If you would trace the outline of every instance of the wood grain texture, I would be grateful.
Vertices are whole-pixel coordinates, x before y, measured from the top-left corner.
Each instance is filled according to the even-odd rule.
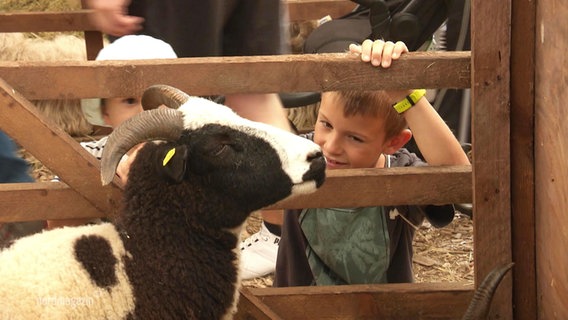
[[[100,176],[100,166],[97,160],[61,129],[42,115],[31,103],[20,95],[5,82],[0,79],[0,128],[56,174],[63,181],[79,193],[99,210],[108,214],[113,213],[121,196],[121,190],[115,187],[101,187]],[[2,210],[7,209],[3,205]]]
[[[238,304],[238,311],[236,315],[235,314],[235,319],[244,319],[267,320],[279,320],[283,318],[278,315],[272,310],[257,296],[251,293],[249,289],[244,287],[241,287],[239,292],[240,296]]]
[[[421,283],[417,284],[352,285],[345,286],[298,287],[282,288],[249,288],[250,292],[279,316],[283,319],[460,319],[467,307],[472,296],[472,286],[459,283]],[[250,319],[239,312],[234,319]]]
[[[566,106],[566,90],[568,86],[568,61],[566,57],[568,28],[568,4],[564,1],[538,1],[536,23],[536,79],[535,144],[535,183],[537,276],[537,292],[539,307],[539,319],[568,319],[568,253],[566,249],[568,244],[568,167],[565,162],[568,155],[568,128],[566,124],[568,113]]]
[[[92,13],[92,10],[77,10],[79,11],[59,12],[2,12],[0,15],[0,32],[57,32],[80,31],[96,31],[95,27],[88,21],[88,15]]]
[[[475,0],[471,2],[472,8],[471,34],[472,46],[472,109],[472,139],[474,151],[473,155],[474,221],[474,245],[475,281],[477,286],[494,267],[511,261],[512,257],[511,227],[510,130],[510,67],[511,1],[493,0]],[[497,290],[490,314],[490,319],[512,319],[512,281],[507,277]]]
[[[0,184],[0,219],[0,223],[8,222],[63,219],[105,217],[105,213],[99,210],[76,191],[61,182],[40,182],[36,183],[12,183]]]
[[[446,167],[398,168],[380,169],[351,169],[327,171],[326,181],[322,187],[313,194],[297,196],[291,199],[283,201],[269,207],[270,209],[287,208],[353,207],[366,206],[414,204],[451,203],[470,203],[472,198],[471,179],[471,166],[448,166]]]
[[[234,57],[187,58],[156,60],[34,62],[0,62],[0,73],[3,79],[28,99],[49,99],[130,96],[139,96],[146,87],[155,84],[166,84],[174,86],[192,95],[208,95],[238,93],[325,91],[353,89],[358,90],[397,89],[404,88],[465,88],[470,86],[470,52],[415,52],[404,55],[390,69],[381,69],[361,62],[357,56],[345,53]]]
[[[329,170],[325,184],[313,194],[299,196],[282,201],[268,207],[266,209],[287,209],[317,207],[348,207],[405,204],[458,203],[468,203],[472,201],[471,166],[449,166],[445,167],[393,168],[388,170],[376,169]],[[31,183],[27,184],[0,184],[0,222],[31,220],[103,217],[104,213],[88,207],[88,202],[74,190],[61,183]],[[113,210],[119,210],[118,203],[114,203]],[[50,210],[62,206],[63,202],[65,207],[58,210]],[[104,189],[101,185],[92,188]]]
[[[535,103],[535,32],[536,2],[527,0],[512,1],[511,69],[511,199],[513,238],[513,259],[515,263],[513,277],[513,289],[514,318],[520,320],[531,320],[537,318],[536,270],[535,207],[535,154],[534,133]]]

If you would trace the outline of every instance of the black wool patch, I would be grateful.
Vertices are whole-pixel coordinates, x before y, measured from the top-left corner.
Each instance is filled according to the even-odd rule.
[[[90,236],[83,236],[75,242],[75,257],[89,274],[92,280],[98,287],[105,288],[109,288],[118,283],[117,275],[115,273],[115,266],[118,262],[112,253],[112,249],[107,239],[99,236],[92,235]]]

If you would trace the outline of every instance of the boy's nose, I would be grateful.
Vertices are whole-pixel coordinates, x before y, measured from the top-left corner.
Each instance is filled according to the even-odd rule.
[[[342,149],[339,141],[337,136],[333,134],[330,134],[327,138],[325,142],[323,147],[324,151],[328,154],[336,154],[334,155],[340,154]]]

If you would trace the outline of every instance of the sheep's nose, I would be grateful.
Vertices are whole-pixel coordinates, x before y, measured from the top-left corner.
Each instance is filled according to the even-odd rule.
[[[317,151],[307,155],[307,161],[311,163],[313,161],[319,158],[323,158],[323,155],[321,151]]]
[[[308,171],[304,173],[303,178],[302,176],[303,181],[308,181],[312,180],[316,182],[316,187],[320,187],[323,183],[325,179],[326,162],[322,152],[318,151],[308,155],[307,159],[310,164]]]

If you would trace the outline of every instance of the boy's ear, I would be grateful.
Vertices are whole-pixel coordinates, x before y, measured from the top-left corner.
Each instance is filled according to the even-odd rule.
[[[393,154],[398,150],[404,146],[412,137],[412,133],[409,129],[405,129],[395,136],[388,139],[387,140],[383,149],[383,153],[386,154]]]

